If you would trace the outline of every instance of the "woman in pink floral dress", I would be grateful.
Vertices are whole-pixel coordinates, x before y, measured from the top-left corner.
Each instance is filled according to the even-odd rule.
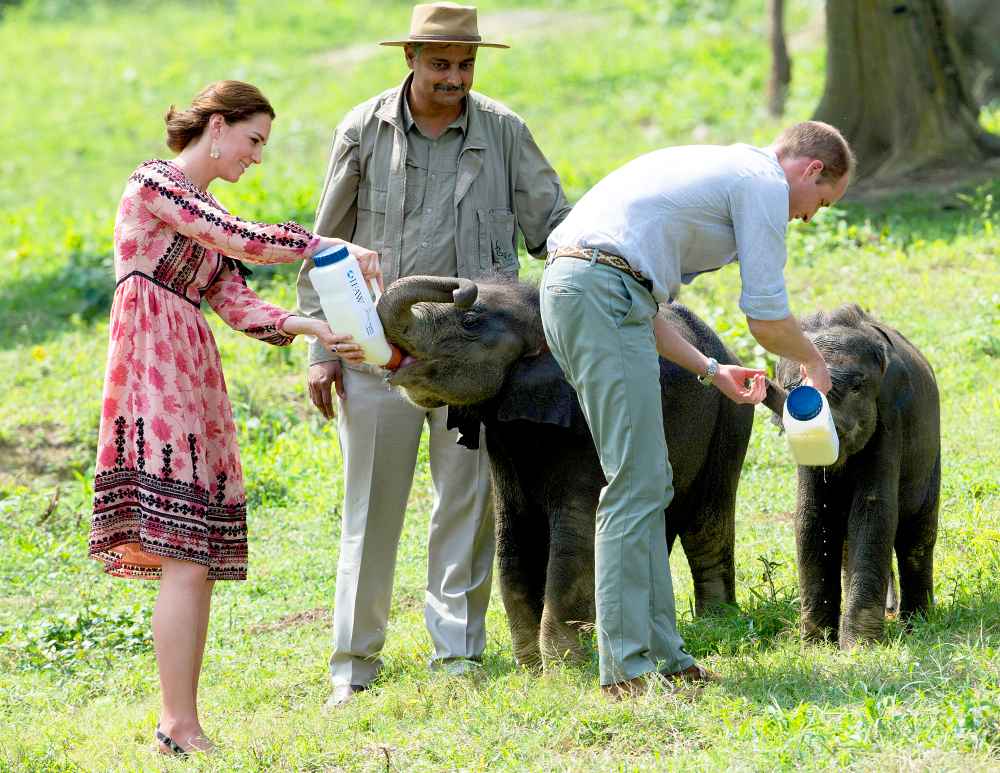
[[[258,263],[294,263],[340,241],[316,236],[292,222],[276,225],[246,221],[229,214],[206,189],[216,177],[235,183],[251,164],[260,163],[275,111],[253,85],[223,80],[206,88],[187,110],[166,113],[168,146],[179,153],[175,161],[148,160],[133,171],[121,200],[114,233],[117,286],[111,311],[110,339],[98,449],[90,552],[115,577],[161,579],[152,622],[164,706],[156,735],[161,752],[178,754],[211,748],[197,717],[197,686],[207,631],[213,581],[245,579],[247,570],[246,503],[234,422],[216,345],[201,308],[205,302],[231,327],[272,345],[288,345],[298,333],[313,335],[351,361],[361,361],[361,348],[316,320],[295,316],[260,299],[244,282],[241,260]],[[348,243],[366,275],[381,283],[377,254]]]

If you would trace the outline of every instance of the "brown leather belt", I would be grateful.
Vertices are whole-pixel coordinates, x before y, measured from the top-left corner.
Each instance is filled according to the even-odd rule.
[[[549,265],[558,257],[569,257],[598,263],[612,267],[625,273],[640,283],[647,291],[652,292],[652,282],[640,273],[634,270],[628,262],[619,256],[608,253],[595,249],[585,249],[574,247],[561,247],[552,253],[546,261],[545,266]]]

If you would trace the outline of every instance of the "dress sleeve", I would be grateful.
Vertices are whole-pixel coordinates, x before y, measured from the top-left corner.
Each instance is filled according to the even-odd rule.
[[[176,179],[165,162],[153,162],[142,166],[134,174],[131,181],[138,186],[139,197],[150,214],[181,234],[212,250],[253,263],[289,263],[297,261],[314,251],[319,238],[293,221],[275,224],[243,220],[215,206],[191,182]]]
[[[291,313],[263,300],[247,286],[243,277],[231,260],[223,259],[220,272],[204,293],[203,297],[223,320],[232,328],[259,340],[278,346],[289,345],[295,337],[282,332],[281,326]]]

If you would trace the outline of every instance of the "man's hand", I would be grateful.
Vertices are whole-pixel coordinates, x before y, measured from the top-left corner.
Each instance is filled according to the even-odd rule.
[[[800,366],[800,372],[803,378],[803,384],[812,386],[825,395],[832,387],[831,379],[828,368],[822,357],[809,363],[802,363]]]
[[[308,372],[308,387],[311,400],[315,406],[326,419],[332,419],[336,417],[336,410],[332,395],[332,387],[335,386],[337,394],[341,399],[346,399],[346,393],[343,383],[343,376],[342,363],[338,360],[334,360],[311,365]]]
[[[711,383],[728,398],[739,404],[757,404],[763,401],[766,395],[766,375],[764,370],[747,368],[740,366],[723,364],[719,366],[719,371]]]
[[[383,278],[378,254],[374,251],[359,245],[351,243],[335,237],[321,237],[316,252],[321,251],[330,247],[342,246],[348,249],[349,253],[356,258],[366,282],[374,280],[380,291],[384,290]]]

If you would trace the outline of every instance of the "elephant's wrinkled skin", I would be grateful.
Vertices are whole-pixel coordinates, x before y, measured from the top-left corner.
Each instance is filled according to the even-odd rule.
[[[828,396],[840,442],[840,456],[831,467],[798,467],[796,534],[803,633],[809,638],[830,639],[837,635],[841,648],[883,637],[886,593],[892,591],[892,551],[895,547],[901,592],[900,615],[905,618],[926,610],[933,600],[933,552],[937,532],[940,473],[939,397],[933,370],[918,350],[897,331],[878,322],[853,304],[829,313],[820,312],[802,321],[803,327],[830,366],[833,388]],[[777,378],[786,388],[799,384],[799,365],[783,359],[777,369]]]
[[[482,421],[493,473],[500,582],[518,663],[529,665],[566,656],[581,657],[580,627],[594,620],[594,529],[598,494],[606,482],[575,394],[546,347],[540,319],[538,288],[511,282],[487,282],[412,276],[392,284],[377,307],[389,338],[408,354],[401,368],[389,376],[390,383],[402,387],[413,402],[424,407],[451,406],[450,415],[476,439]],[[697,612],[714,605],[734,603],[734,514],[736,490],[753,420],[753,406],[738,406],[676,366],[661,360],[665,428],[676,495],[666,514],[668,546],[679,535],[694,578]],[[711,331],[688,310],[675,305],[669,313],[686,336],[702,351],[724,363],[735,360]]]

